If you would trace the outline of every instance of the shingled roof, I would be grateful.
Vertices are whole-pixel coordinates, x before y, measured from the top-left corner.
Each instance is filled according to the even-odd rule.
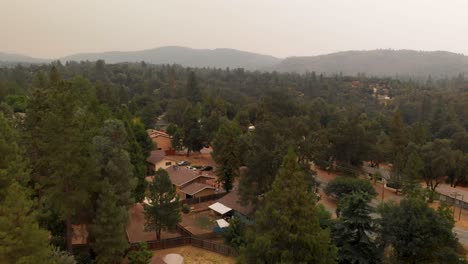
[[[150,156],[146,159],[147,162],[152,164],[156,164],[162,160],[166,157],[165,152],[164,150],[154,150],[156,151],[151,151],[151,152]]]
[[[189,195],[194,195],[204,190],[205,189],[216,189],[212,186],[210,186],[206,184],[200,183],[195,183],[192,183],[182,188],[181,191]]]
[[[248,216],[252,214],[254,209],[252,205],[248,205],[244,206],[240,204],[240,196],[238,190],[239,189],[236,189],[227,194],[218,200],[218,202],[244,215]]]
[[[209,179],[213,179],[215,178],[207,175],[201,174],[200,175],[200,171],[196,171],[185,167],[175,165],[167,168],[166,169],[170,177],[172,183],[177,186],[181,186],[194,180],[200,177],[211,178]]]

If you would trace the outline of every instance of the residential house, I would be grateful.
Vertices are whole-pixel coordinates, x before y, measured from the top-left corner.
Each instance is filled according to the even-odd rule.
[[[151,151],[151,152],[150,156],[146,159],[148,169],[147,170],[148,175],[151,175],[160,168],[165,169],[176,164],[176,161],[169,158],[166,154],[164,150],[154,150],[156,151]]]
[[[215,178],[211,176],[205,175],[202,171],[190,169],[185,167],[175,165],[166,168],[171,181],[175,187],[176,191],[179,196],[181,200],[210,195],[217,193],[217,191],[213,184],[209,183],[215,179]],[[151,181],[154,176],[148,176],[147,180]]]
[[[148,136],[151,138],[155,145],[155,150],[171,151],[172,147],[171,136],[165,132],[152,129],[148,129],[150,130],[147,130]]]

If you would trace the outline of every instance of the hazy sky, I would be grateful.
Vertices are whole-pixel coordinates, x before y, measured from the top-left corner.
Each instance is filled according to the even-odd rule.
[[[308,0],[301,1],[247,0],[71,0],[0,0],[0,52],[17,53],[46,58],[54,58],[80,52],[92,52],[118,50],[137,50],[169,45],[186,46],[196,48],[232,48],[284,57],[294,55],[314,55],[345,50],[360,50],[382,48],[428,50],[445,50],[468,54],[468,0]]]

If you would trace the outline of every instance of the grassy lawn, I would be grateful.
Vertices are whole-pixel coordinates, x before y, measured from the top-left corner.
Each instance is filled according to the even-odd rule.
[[[202,229],[209,230],[211,230],[213,225],[212,220],[205,216],[200,216],[195,219],[195,222],[196,226]]]
[[[208,264],[235,264],[235,258],[231,257],[224,256],[213,252],[198,248],[190,246],[185,246],[181,247],[154,251],[155,256],[163,257],[167,254],[171,253],[175,253],[179,254],[184,257],[184,263],[187,264],[205,263]]]

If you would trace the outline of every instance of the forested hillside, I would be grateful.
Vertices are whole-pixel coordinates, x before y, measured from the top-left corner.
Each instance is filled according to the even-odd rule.
[[[368,76],[389,77],[403,79],[415,78],[424,80],[430,76],[435,79],[451,78],[463,74],[468,74],[468,56],[442,51],[427,52],[410,50],[387,50],[347,51],[315,56],[299,56],[282,59],[271,56],[230,49],[194,49],[182,47],[169,46],[146,50],[123,52],[118,51],[110,52],[76,54],[60,58],[63,63],[67,61],[96,61],[101,59],[109,63],[139,62],[143,61],[149,64],[178,64],[186,67],[235,68],[243,68],[247,70],[290,72],[298,73],[313,72],[329,74],[356,75],[364,73]],[[43,63],[49,60],[37,59],[25,56],[0,53],[0,64],[7,62],[9,66],[14,62]]]
[[[303,56],[297,57],[291,57],[283,60],[271,69],[283,72],[296,72],[303,73],[307,71],[311,71],[322,72],[331,74],[336,73],[341,73],[345,75],[356,75],[360,73],[364,73],[370,76],[407,77],[414,77],[425,78],[430,75],[434,78],[443,78],[447,76],[455,76],[461,73],[468,74],[468,57],[464,55],[441,51],[428,52],[408,50],[373,50],[371,51],[350,51],[334,53],[324,55],[307,57]]]
[[[213,156],[221,169],[216,171],[225,189],[237,181],[242,202],[256,207],[258,221],[249,226],[237,245],[242,263],[337,263],[385,263],[389,259],[398,263],[458,263],[457,241],[452,232],[453,222],[451,211],[430,209],[425,199],[432,200],[435,189],[444,181],[454,186],[468,183],[468,82],[463,75],[424,82],[405,81],[389,78],[371,78],[361,74],[356,76],[246,71],[242,69],[219,69],[187,68],[176,65],[154,65],[143,63],[106,64],[102,59],[95,62],[73,62],[0,68],[0,199],[0,263],[32,263],[61,263],[57,255],[75,252],[78,262],[119,263],[127,253],[128,244],[125,232],[129,207],[147,196],[146,160],[153,146],[145,130],[157,127],[158,116],[169,123],[168,131],[176,149],[197,152],[207,145],[214,146]],[[354,179],[364,163],[393,163],[391,184],[403,186],[404,194],[401,204],[386,204],[379,210],[382,220],[376,221],[369,215],[374,211],[367,205],[376,193],[358,190],[340,201],[341,216],[335,220],[327,218],[315,203],[315,178],[309,166],[313,162],[318,168],[340,173],[346,178]],[[88,245],[81,250],[72,247],[72,225],[89,225]],[[406,228],[418,225],[408,238]],[[249,168],[242,176],[238,170],[241,165]],[[427,188],[422,188],[417,182],[424,182]],[[11,222],[21,219],[13,228]]]

